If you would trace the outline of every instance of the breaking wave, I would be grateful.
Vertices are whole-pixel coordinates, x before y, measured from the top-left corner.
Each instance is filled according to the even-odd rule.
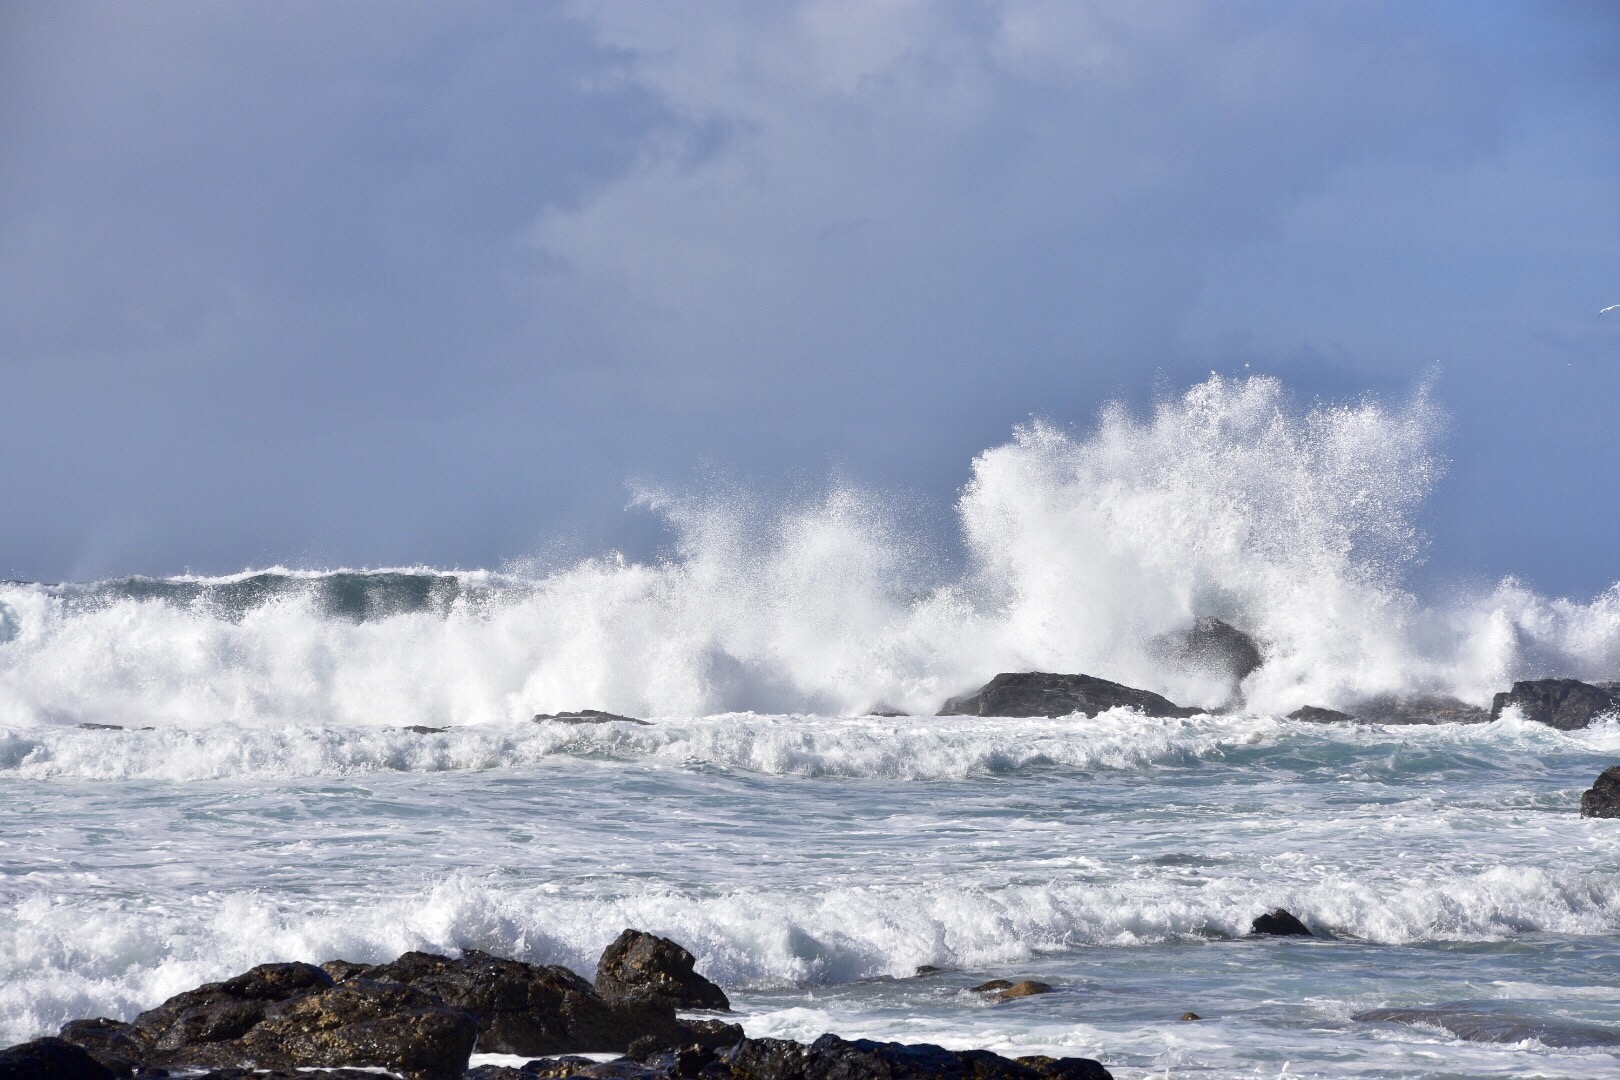
[[[741,710],[848,715],[882,707],[924,714],[998,671],[1040,669],[1097,674],[1209,709],[1241,699],[1256,714],[1394,693],[1445,693],[1482,705],[1511,678],[1550,673],[1599,678],[1620,672],[1620,587],[1586,603],[1540,597],[1516,581],[1439,605],[1422,603],[1403,583],[1424,545],[1412,517],[1442,470],[1433,442],[1440,420],[1423,398],[1397,408],[1372,401],[1296,409],[1275,379],[1211,379],[1139,416],[1114,405],[1083,435],[1035,422],[977,457],[957,507],[968,569],[940,578],[938,550],[885,501],[848,487],[768,512],[723,498],[646,497],[672,524],[679,539],[667,559],[637,563],[612,553],[545,574],[423,570],[299,572],[277,569],[222,578],[127,579],[83,585],[0,585],[0,723],[17,739],[40,741],[38,730],[90,722],[194,730],[217,724],[246,728],[512,725],[540,712],[591,706],[641,716],[702,716]],[[1220,617],[1257,641],[1265,662],[1234,689],[1229,674],[1179,660],[1167,646],[1202,617]]]

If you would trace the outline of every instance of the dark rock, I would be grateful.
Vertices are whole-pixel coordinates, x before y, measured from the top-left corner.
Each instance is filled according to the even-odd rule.
[[[920,965],[915,970],[914,977],[922,977],[942,973],[946,969],[932,965]]]
[[[938,715],[959,715],[1025,717],[1035,716],[1058,717],[1078,713],[1090,717],[1115,707],[1130,707],[1152,717],[1188,717],[1200,714],[1200,710],[1181,708],[1159,695],[1088,675],[1028,672],[1000,674],[975,692],[948,700]]]
[[[404,726],[403,730],[418,734],[429,734],[444,733],[450,729],[446,727],[438,727],[416,724]]]
[[[116,1074],[98,1061],[83,1048],[60,1038],[46,1037],[19,1044],[0,1051],[0,1080],[113,1080]]]
[[[718,1061],[736,1080],[856,1080],[860,1078],[939,1078],[943,1080],[1034,1080],[1039,1076],[1058,1080],[1107,1080],[1111,1075],[1099,1063],[1089,1059],[1029,1057],[1015,1061],[984,1050],[951,1051],[929,1044],[880,1043],[869,1040],[845,1040],[827,1033],[808,1046],[774,1039],[748,1039],[718,1055]]]
[[[587,1052],[624,1052],[635,1038],[651,1034],[669,1046],[680,1045],[689,1033],[676,1019],[673,1006],[661,998],[629,998],[610,1001],[603,998],[583,978],[565,967],[532,965],[470,950],[460,960],[419,952],[407,953],[391,963],[367,968],[364,978],[398,981],[440,996],[449,1006],[469,1012],[478,1020],[480,1051],[534,1056]]]
[[[970,988],[972,992],[983,993],[990,993],[1003,991],[1009,989],[1014,985],[1011,981],[1003,979],[993,979]]]
[[[339,985],[269,1005],[264,1020],[241,1038],[240,1045],[251,1063],[276,1067],[327,1066],[375,1066],[426,1080],[461,1076],[480,1033],[477,1021],[467,1012],[447,1006],[440,998],[416,987],[354,978]]]
[[[996,1000],[1003,1001],[1049,993],[1053,991],[1053,986],[1037,980],[1022,980],[1001,990],[994,995]]]
[[[691,954],[676,942],[638,930],[626,929],[606,949],[599,960],[594,989],[605,998],[650,997],[666,1000],[675,1008],[729,1011],[729,1000],[720,988],[694,970],[695,961]]]
[[[1545,679],[1515,682],[1510,691],[1495,694],[1490,712],[1491,719],[1497,719],[1508,705],[1516,706],[1525,718],[1562,730],[1574,730],[1587,727],[1591,721],[1605,714],[1620,711],[1620,697],[1608,690],[1573,679]]]
[[[1304,706],[1287,715],[1290,720],[1318,723],[1352,723],[1356,721],[1356,717],[1351,714],[1327,708],[1315,706]]]
[[[1611,766],[1598,777],[1591,788],[1582,794],[1580,806],[1580,816],[1596,818],[1620,818],[1620,766]]]
[[[1188,1011],[1183,1014],[1179,1019],[1183,1022],[1190,1022],[1202,1020],[1202,1017],[1194,1012]]]
[[[107,723],[89,722],[82,722],[76,725],[79,729],[88,730],[124,730],[123,725]]]
[[[1279,908],[1256,917],[1251,924],[1251,933],[1257,935],[1282,936],[1313,936],[1311,931],[1295,916],[1285,909]]]
[[[535,723],[550,721],[573,725],[594,724],[621,722],[642,726],[652,726],[649,722],[641,719],[590,709],[550,714],[537,714],[532,718]]]
[[[321,969],[325,972],[336,982],[342,982],[351,978],[363,976],[372,966],[364,964],[337,959],[320,964]]]
[[[151,1047],[131,1024],[104,1018],[73,1020],[62,1027],[58,1037],[82,1048],[117,1077],[127,1077],[151,1057]]]
[[[170,1051],[201,1044],[230,1041],[242,1036],[263,1019],[267,1006],[299,995],[332,987],[333,981],[324,971],[308,963],[264,964],[225,982],[208,984],[168,999],[161,1005],[136,1017],[132,1025],[137,1036],[155,1051]]]
[[[229,1067],[210,1070],[201,1074],[187,1073],[184,1080],[380,1080],[379,1074],[371,1069],[349,1068],[320,1069],[298,1068],[277,1068],[263,1069],[239,1067]],[[513,1070],[514,1076],[522,1075]]]
[[[1354,706],[1354,717],[1367,722],[1389,725],[1422,725],[1444,723],[1483,723],[1493,718],[1486,710],[1451,697],[1440,695],[1422,695],[1403,697],[1384,695],[1363,700]]]

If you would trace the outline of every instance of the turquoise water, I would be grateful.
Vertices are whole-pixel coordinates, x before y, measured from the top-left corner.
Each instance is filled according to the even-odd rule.
[[[1483,726],[1324,727],[1250,715],[1162,721],[1121,713],[1055,720],[730,714],[636,726],[475,725],[426,736],[389,727],[215,725],[151,730],[0,729],[0,1042],[26,1039],[82,1014],[126,1017],[172,993],[267,960],[386,959],[407,948],[483,950],[592,971],[597,953],[626,925],[679,939],[732,997],[750,1034],[843,1034],[1098,1057],[1123,1076],[1605,1076],[1620,1064],[1620,827],[1577,817],[1579,792],[1620,755],[1620,727],[1565,734],[1510,718]],[[1439,1026],[1356,1022],[1367,1008],[1432,1007],[1502,1017],[1506,1043],[1460,1038]],[[1248,920],[1282,904],[1322,934],[1312,942],[1245,938]],[[991,1005],[967,988],[990,977],[1041,978],[1054,994]]]

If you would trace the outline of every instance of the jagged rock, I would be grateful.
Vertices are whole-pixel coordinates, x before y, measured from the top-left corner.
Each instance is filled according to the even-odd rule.
[[[1608,713],[1620,712],[1620,696],[1606,689],[1573,679],[1544,679],[1515,682],[1510,691],[1495,694],[1490,712],[1491,719],[1499,718],[1506,707],[1515,705],[1526,719],[1542,723],[1560,730],[1574,730],[1587,727],[1593,719]]]
[[[648,721],[593,709],[585,709],[576,711],[547,714],[537,714],[531,719],[537,723],[550,721],[573,725],[594,724],[621,722],[642,726],[652,726]]]
[[[1270,912],[1256,917],[1251,924],[1251,933],[1257,935],[1280,936],[1313,936],[1312,932],[1293,914],[1281,907]]]
[[[113,1080],[116,1074],[82,1048],[61,1038],[45,1037],[0,1050],[0,1080]]]
[[[1620,766],[1611,766],[1598,777],[1591,788],[1582,794],[1580,806],[1580,816],[1596,818],[1620,818]]]
[[[59,1033],[60,1038],[82,1048],[117,1077],[128,1077],[151,1056],[151,1047],[131,1024],[104,1018],[74,1020],[62,1027]]]
[[[1318,723],[1352,723],[1356,721],[1356,717],[1351,714],[1328,708],[1315,706],[1304,706],[1288,714],[1287,718],[1291,720]]]
[[[1028,672],[999,674],[977,691],[948,700],[938,715],[1029,717],[1033,716],[1058,717],[1078,713],[1090,717],[1115,707],[1130,707],[1152,717],[1186,717],[1198,715],[1200,710],[1182,708],[1159,695],[1088,675]]]
[[[708,1009],[730,1011],[729,1000],[720,988],[694,970],[695,960],[689,952],[673,941],[634,929],[626,929],[606,949],[599,960],[595,981],[595,990],[605,998],[637,996],[664,999],[677,1009]]]
[[[1403,697],[1385,695],[1367,699],[1354,705],[1354,718],[1367,722],[1388,725],[1416,725],[1446,723],[1483,723],[1493,718],[1486,710],[1454,698],[1442,695],[1422,695]]]
[[[224,982],[208,984],[175,996],[134,1018],[133,1033],[154,1051],[170,1051],[202,1044],[235,1040],[261,1021],[269,1005],[303,994],[330,988],[334,980],[317,966],[302,963],[263,964]]]
[[[275,1067],[330,1066],[374,1066],[428,1080],[461,1076],[479,1035],[478,1023],[469,1013],[447,1006],[438,996],[413,986],[353,978],[336,986],[273,1004],[266,1009],[265,1019],[239,1040],[251,1064]]]
[[[691,1036],[666,1000],[654,998],[603,999],[586,980],[565,967],[532,965],[470,950],[460,960],[421,952],[409,952],[390,963],[364,969],[363,978],[392,980],[429,991],[453,1007],[467,1011],[478,1020],[480,1051],[534,1056],[588,1052],[624,1052],[635,1038],[650,1035],[662,1040],[666,1046],[679,1045]]]
[[[929,1044],[906,1044],[843,1039],[827,1033],[808,1046],[774,1039],[748,1039],[717,1055],[717,1061],[737,1080],[854,1080],[858,1078],[939,1078],[943,1080],[1034,1080],[1040,1076],[1057,1080],[1111,1080],[1111,1076],[1101,1064],[1091,1059],[1028,1057],[1012,1060],[984,1050],[951,1051]]]

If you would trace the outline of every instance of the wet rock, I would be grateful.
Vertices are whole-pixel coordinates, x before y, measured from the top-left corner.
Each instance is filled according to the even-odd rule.
[[[674,1008],[730,1011],[729,1000],[720,988],[694,970],[695,961],[691,954],[676,942],[638,930],[626,929],[606,949],[599,960],[594,989],[605,998],[650,997],[668,1001]]]
[[[1542,723],[1560,730],[1574,730],[1587,727],[1592,720],[1606,714],[1620,712],[1620,697],[1609,690],[1573,679],[1544,679],[1515,682],[1510,691],[1495,694],[1490,712],[1491,719],[1497,719],[1508,706],[1515,706],[1526,719]]]
[[[1351,714],[1328,708],[1315,706],[1304,706],[1288,714],[1287,718],[1291,720],[1318,723],[1352,723],[1356,722],[1356,717]]]
[[[997,992],[994,996],[996,1001],[1004,1001],[1049,993],[1053,991],[1053,986],[1037,980],[1021,980]]]
[[[943,973],[946,969],[932,965],[920,965],[915,970],[914,977],[923,977]]]
[[[119,1077],[128,1077],[151,1056],[151,1047],[131,1024],[104,1018],[74,1020],[62,1027],[58,1037],[84,1049],[97,1061]]]
[[[1179,1019],[1182,1022],[1190,1022],[1199,1021],[1203,1018],[1194,1012],[1188,1011],[1181,1015]]]
[[[1011,981],[1003,979],[993,979],[970,988],[972,992],[981,993],[990,993],[1003,991],[1009,989],[1014,985]]]
[[[0,1050],[0,1080],[114,1080],[115,1073],[99,1062],[83,1048],[60,1038],[45,1037]]]
[[[1293,914],[1281,907],[1270,912],[1256,917],[1251,924],[1251,933],[1255,935],[1278,936],[1313,936],[1312,932]]]
[[[687,1034],[667,1000],[652,998],[603,999],[586,980],[565,967],[532,965],[470,950],[460,960],[421,952],[409,952],[390,963],[365,969],[364,978],[391,980],[420,988],[441,997],[448,1005],[472,1014],[478,1022],[480,1051],[534,1056],[588,1052],[624,1052],[635,1038],[648,1034],[664,1040],[664,1045],[678,1045]]]
[[[439,727],[417,724],[405,726],[402,730],[418,734],[431,734],[444,733],[450,729],[446,727]]]
[[[479,1034],[478,1022],[467,1012],[447,1006],[439,997],[415,987],[365,979],[352,979],[327,989],[278,1002],[267,1008],[265,1018],[239,1041],[250,1063],[274,1067],[375,1066],[425,1080],[459,1077],[464,1070]]]
[[[124,730],[123,725],[109,723],[87,722],[82,722],[76,725],[79,729],[86,730]]]
[[[1389,725],[1420,725],[1446,723],[1485,723],[1494,717],[1485,710],[1452,697],[1440,695],[1422,695],[1403,697],[1385,695],[1367,699],[1356,704],[1353,709],[1356,718],[1365,722]]]
[[[263,1019],[268,1005],[333,986],[332,978],[315,965],[299,963],[264,964],[224,982],[208,984],[176,996],[134,1018],[134,1034],[154,1051],[172,1051],[201,1044],[224,1042],[240,1038]]]
[[[537,723],[549,721],[573,725],[597,724],[619,722],[642,726],[652,726],[648,721],[593,709],[549,714],[537,714],[531,719]]]
[[[1597,779],[1591,788],[1582,794],[1580,806],[1580,816],[1598,818],[1620,818],[1620,766],[1612,766],[1604,771]]]
[[[1039,1076],[1056,1080],[1106,1080],[1111,1076],[1101,1064],[1091,1059],[1030,1057],[1013,1060],[983,1050],[951,1051],[929,1044],[905,1044],[843,1039],[828,1033],[809,1046],[773,1039],[749,1039],[717,1055],[717,1061],[735,1080],[841,1080],[859,1078],[939,1078],[947,1080],[1034,1080]]]
[[[1001,673],[977,691],[948,700],[938,715],[1029,717],[1035,716],[1058,717],[1078,713],[1090,717],[1115,707],[1130,707],[1152,717],[1186,717],[1198,715],[1200,710],[1182,708],[1159,695],[1088,675],[1027,672],[1023,673]]]
[[[1240,686],[1244,679],[1263,664],[1263,654],[1254,640],[1247,634],[1221,619],[1202,615],[1184,632],[1159,638],[1150,645],[1150,652],[1161,662],[1177,669],[1227,683],[1229,704],[1241,702]]]
[[[336,982],[342,982],[350,978],[359,977],[371,968],[371,965],[336,959],[324,963],[319,966]]]

